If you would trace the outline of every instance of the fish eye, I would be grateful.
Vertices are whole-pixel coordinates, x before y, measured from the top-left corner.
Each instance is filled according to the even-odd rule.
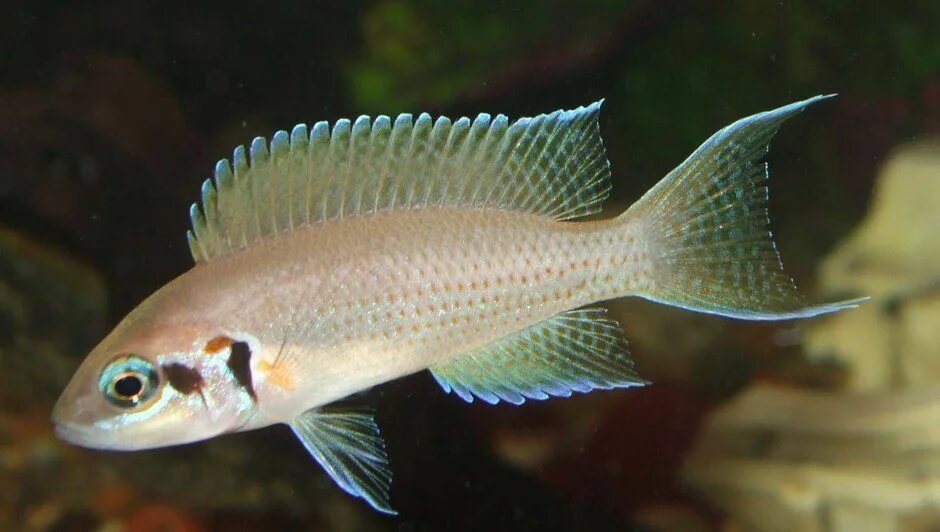
[[[123,355],[113,360],[104,368],[99,379],[99,389],[108,401],[116,406],[123,408],[132,408],[139,405],[152,397],[159,387],[160,381],[158,372],[154,364],[144,358],[134,355]]]
[[[114,382],[113,387],[116,395],[127,398],[138,397],[143,390],[143,383],[140,378],[140,377],[135,374],[131,373],[132,374],[122,375]]]

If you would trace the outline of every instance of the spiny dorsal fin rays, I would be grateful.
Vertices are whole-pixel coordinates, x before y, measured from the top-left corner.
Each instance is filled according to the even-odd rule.
[[[598,212],[610,189],[609,167],[597,125],[600,101],[588,106],[509,122],[505,116],[478,115],[475,119],[461,118],[453,122],[445,117],[400,115],[393,121],[387,116],[337,120],[331,129],[326,122],[318,122],[309,130],[300,124],[290,132],[278,131],[269,143],[261,137],[254,139],[247,154],[243,147],[236,148],[230,165],[225,159],[216,165],[215,179],[204,182],[201,207],[191,208],[192,229],[187,237],[195,260],[203,261],[241,249],[263,238],[332,219],[368,214],[398,208],[454,207],[470,209],[500,209],[530,212],[562,221]]]

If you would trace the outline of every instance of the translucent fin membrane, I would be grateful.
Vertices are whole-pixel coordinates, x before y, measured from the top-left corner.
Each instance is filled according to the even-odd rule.
[[[770,231],[767,209],[768,192],[766,182],[769,176],[767,164],[760,161],[768,151],[770,141],[783,122],[808,106],[829,96],[819,96],[740,120],[714,134],[685,161],[649,191],[623,217],[639,224],[653,261],[649,273],[653,284],[640,296],[656,301],[698,311],[739,318],[765,320],[808,317],[854,306],[860,299],[809,307],[784,271]]]
[[[446,392],[452,391],[470,403],[475,396],[493,405],[501,400],[520,405],[527,399],[544,400],[551,396],[566,397],[575,392],[645,385],[645,381],[638,377],[634,371],[620,327],[615,321],[605,318],[605,309],[586,309],[565,312],[470,353],[466,353],[430,368],[435,378]]]
[[[601,101],[588,106],[509,122],[505,116],[478,115],[475,119],[461,118],[457,120],[420,114],[415,121],[410,114],[402,114],[393,120],[385,116],[338,120],[332,127],[321,121],[309,129],[300,124],[289,133],[279,130],[269,143],[261,137],[254,139],[247,156],[243,146],[235,150],[231,163],[224,159],[217,164],[214,181],[206,181],[202,190],[202,208],[194,204],[191,210],[192,228],[188,236],[192,254],[199,262],[246,247],[259,239],[330,219],[366,214],[389,209],[440,206],[518,210],[563,220],[598,212],[610,189],[609,168],[597,122]]]
[[[359,409],[343,409],[336,407],[309,410],[289,424],[304,446],[340,487],[349,494],[362,498],[379,511],[390,514],[396,513],[390,506],[389,494],[392,478],[385,449],[385,444],[373,419],[371,412]]]

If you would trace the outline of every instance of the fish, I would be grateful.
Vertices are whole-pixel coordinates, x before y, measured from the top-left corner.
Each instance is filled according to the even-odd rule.
[[[503,115],[456,119],[406,114],[300,125],[236,148],[230,160],[219,161],[190,212],[192,227],[187,236],[195,266],[153,293],[122,320],[86,357],[58,399],[51,416],[56,435],[65,441],[89,448],[130,451],[188,443],[284,423],[341,489],[391,515],[391,464],[372,409],[342,400],[383,383],[427,369],[443,390],[467,401],[518,404],[598,390],[636,387],[648,384],[635,370],[622,329],[597,303],[616,298],[637,297],[698,312],[748,320],[807,318],[857,306],[864,298],[815,305],[807,303],[783,268],[769,228],[766,154],[773,136],[787,119],[829,96],[819,96],[744,118],[718,131],[624,212],[614,217],[575,220],[599,213],[611,189],[611,172],[599,125],[601,102],[512,121]]]

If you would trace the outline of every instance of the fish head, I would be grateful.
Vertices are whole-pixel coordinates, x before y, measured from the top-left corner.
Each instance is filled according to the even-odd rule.
[[[114,450],[137,450],[181,444],[205,439],[242,428],[255,411],[253,390],[250,395],[231,368],[232,355],[238,345],[248,346],[251,339],[235,340],[222,332],[221,325],[198,313],[160,315],[159,309],[145,303],[125,318],[84,360],[54,406],[52,418],[56,433],[61,439],[80,446]]]

